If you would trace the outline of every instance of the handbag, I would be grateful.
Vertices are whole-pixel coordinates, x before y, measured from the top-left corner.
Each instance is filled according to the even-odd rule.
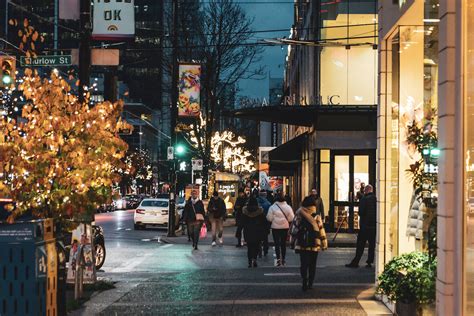
[[[199,238],[202,239],[206,238],[207,234],[207,227],[205,223],[204,223],[201,228]]]
[[[195,214],[196,221],[204,221],[204,216],[200,213],[196,213],[194,206],[194,203],[193,205],[191,201],[192,207]]]

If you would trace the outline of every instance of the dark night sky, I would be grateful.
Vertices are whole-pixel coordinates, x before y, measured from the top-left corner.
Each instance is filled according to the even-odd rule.
[[[261,33],[257,33],[253,39],[255,41],[266,38],[271,38],[289,36],[291,27],[293,20],[293,2],[286,0],[236,0],[236,2],[242,1],[241,5],[246,11],[249,17],[254,17],[254,30],[286,30],[279,32]],[[268,101],[268,73],[273,78],[278,77],[283,78],[285,57],[287,52],[287,46],[279,47],[281,46],[269,46],[265,48],[260,65],[266,66],[267,78],[263,80],[241,80],[239,83],[240,95],[261,98],[265,97]],[[279,4],[275,1],[281,1]],[[253,4],[251,2],[258,2]]]

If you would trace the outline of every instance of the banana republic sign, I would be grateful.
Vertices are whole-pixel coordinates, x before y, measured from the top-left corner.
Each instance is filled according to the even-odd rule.
[[[128,38],[133,38],[135,33],[135,15],[134,0],[94,0],[93,11],[93,29],[92,36],[94,40],[108,40],[112,41],[117,40],[122,40]]]
[[[317,96],[308,96],[296,97],[296,94],[291,96],[285,96],[281,101],[280,105],[289,106],[300,105],[298,106],[321,105],[340,105],[341,98],[339,95]],[[259,98],[255,98],[241,97],[238,102],[240,103],[240,108],[246,108],[263,106],[276,105],[278,104],[269,104],[266,98],[261,99]]]

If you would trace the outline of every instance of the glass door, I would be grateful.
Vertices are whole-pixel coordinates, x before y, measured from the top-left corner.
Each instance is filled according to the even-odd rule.
[[[331,186],[330,223],[330,228],[340,232],[353,232],[359,229],[359,218],[358,211],[359,201],[363,194],[363,186],[369,183],[373,185],[375,178],[375,154],[372,152],[357,152],[359,151],[344,152],[332,151],[331,156],[331,177],[332,181]]]

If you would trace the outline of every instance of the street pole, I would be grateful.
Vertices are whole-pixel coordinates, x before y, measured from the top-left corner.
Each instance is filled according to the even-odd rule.
[[[177,87],[178,83],[178,21],[178,0],[172,0],[173,8],[173,25],[172,48],[172,62],[173,60],[172,69],[171,96],[171,120],[170,125],[171,129],[170,133],[172,146],[176,148],[176,134],[177,112],[178,91]],[[169,209],[168,232],[168,237],[175,237],[175,226],[176,198],[177,177],[176,172],[176,153],[174,153],[171,169],[171,182],[169,200]]]
[[[54,55],[57,55],[58,51],[58,28],[59,10],[59,0],[54,0],[54,38],[53,42],[54,48]]]
[[[91,4],[90,0],[80,0],[80,14],[81,36],[79,48],[79,100],[84,103],[85,99],[85,94],[87,91],[83,88],[89,86],[90,71],[91,61],[90,44],[91,36]]]

